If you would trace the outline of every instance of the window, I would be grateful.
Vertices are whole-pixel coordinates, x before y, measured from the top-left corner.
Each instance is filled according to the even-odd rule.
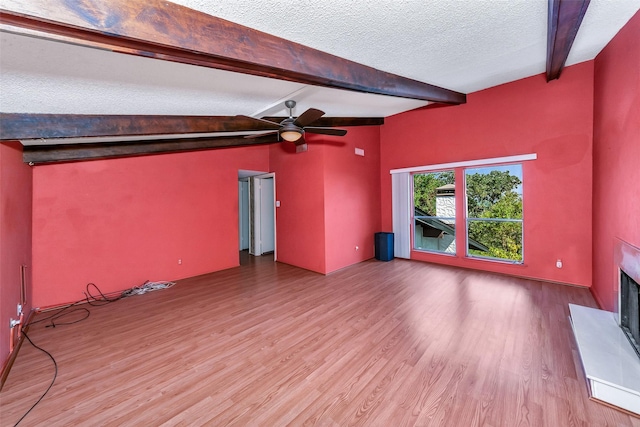
[[[399,247],[406,258],[411,258],[411,251],[429,251],[433,253],[485,260],[523,264],[523,191],[522,162],[537,160],[537,153],[435,164],[390,170],[392,178],[393,231],[396,236],[394,250],[400,254]],[[455,235],[461,229],[466,240],[465,248],[456,248]],[[456,219],[455,195],[457,191],[459,200],[466,200],[465,206],[458,206],[460,214]],[[450,208],[447,212],[442,209],[448,202]],[[456,176],[460,177],[455,183]]]
[[[523,257],[523,228],[522,165],[518,164],[465,169],[465,180],[467,207],[467,216],[466,220],[468,245],[467,256],[477,258],[488,258],[522,263]]]
[[[455,194],[455,175],[453,170],[447,171],[413,174],[414,216],[414,249],[454,254],[456,253],[455,236],[456,217]]]

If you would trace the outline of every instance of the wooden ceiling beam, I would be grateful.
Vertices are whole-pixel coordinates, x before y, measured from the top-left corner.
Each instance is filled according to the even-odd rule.
[[[583,19],[591,0],[548,0],[548,21],[546,74],[547,82],[559,78]]]
[[[223,132],[248,131],[278,129],[276,124],[271,128],[265,125],[258,125],[254,121],[233,116],[181,116],[159,115],[90,115],[56,114],[0,113],[0,140],[48,138],[91,137],[112,136],[131,136]]]
[[[107,49],[118,52],[160,59],[307,84],[354,91],[451,104],[466,103],[465,94],[382,71],[302,45],[163,0],[105,0],[101,1],[79,0],[3,0],[0,10],[0,23],[42,32],[61,38],[71,37],[78,44]]]
[[[181,116],[159,115],[90,115],[56,114],[0,113],[0,140],[38,139],[116,136],[134,136],[201,133],[258,131],[263,130],[276,130],[280,127],[276,123],[271,127],[246,118],[234,116]],[[383,118],[324,117],[314,122],[314,126],[333,127],[342,127],[381,125],[385,122]],[[272,117],[266,119],[279,122],[285,117]]]
[[[271,135],[248,139],[240,137],[216,137],[172,139],[107,143],[84,143],[41,145],[31,144],[24,144],[23,151],[23,162],[31,164],[54,163],[91,160],[170,153],[250,146],[275,143],[274,136]]]

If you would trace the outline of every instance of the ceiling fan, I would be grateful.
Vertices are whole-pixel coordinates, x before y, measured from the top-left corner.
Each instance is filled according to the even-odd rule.
[[[298,117],[293,117],[293,109],[297,103],[293,100],[286,100],[285,105],[289,110],[289,117],[284,119],[279,123],[268,120],[256,118],[248,116],[238,116],[246,119],[250,119],[261,124],[267,124],[271,126],[279,126],[279,129],[245,136],[245,138],[255,138],[270,135],[276,135],[275,143],[281,140],[294,143],[298,147],[306,144],[304,133],[311,133],[338,136],[344,136],[347,132],[346,130],[328,127],[314,127],[309,125],[322,117],[325,113],[320,110],[312,108],[308,109]]]

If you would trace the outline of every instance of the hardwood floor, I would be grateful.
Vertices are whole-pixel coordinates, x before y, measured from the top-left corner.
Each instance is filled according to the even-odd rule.
[[[56,358],[60,372],[52,390],[20,425],[118,426],[123,425],[350,426],[640,426],[640,420],[589,399],[568,320],[568,303],[596,306],[588,290],[402,260],[387,262],[368,261],[326,276],[278,263],[264,256],[237,268],[183,280],[170,289],[127,298],[102,307],[91,307],[91,317],[72,325],[45,328],[45,322],[34,325],[28,335]],[[53,375],[52,361],[25,342],[0,396],[2,426],[13,425],[47,387]]]

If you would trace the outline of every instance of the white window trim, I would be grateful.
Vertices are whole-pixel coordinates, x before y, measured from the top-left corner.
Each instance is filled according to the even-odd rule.
[[[465,161],[459,162],[445,163],[430,165],[396,169],[390,170],[390,174],[424,172],[446,169],[450,169],[464,167],[468,167],[488,165],[494,165],[502,163],[514,163],[537,159],[537,153],[528,154],[502,157]]]

